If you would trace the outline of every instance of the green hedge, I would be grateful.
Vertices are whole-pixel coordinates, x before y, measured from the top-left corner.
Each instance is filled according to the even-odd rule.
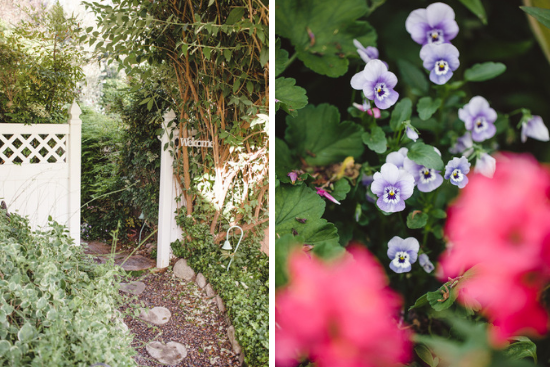
[[[116,279],[122,272],[111,265],[97,265],[84,254],[81,247],[73,245],[64,226],[50,222],[51,230],[31,232],[27,219],[13,213],[7,218],[5,210],[0,210],[0,366],[89,366],[95,363],[106,363],[112,366],[136,366],[131,356],[136,353],[131,346],[132,336],[123,327],[117,308],[120,301]]]

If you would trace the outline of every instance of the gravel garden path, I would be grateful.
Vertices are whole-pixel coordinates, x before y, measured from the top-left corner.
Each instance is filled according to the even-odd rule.
[[[121,294],[126,302],[120,309],[124,322],[134,336],[133,346],[138,353],[134,358],[139,366],[240,366],[239,357],[234,352],[226,331],[228,327],[224,314],[220,312],[215,297],[209,296],[193,281],[187,281],[176,276],[172,270],[154,268],[155,262],[143,256],[134,255],[122,265],[127,270],[142,273],[131,277],[121,284]],[[104,262],[110,251],[110,246],[96,242],[89,242],[86,252],[94,255],[95,262]],[[115,256],[115,263],[120,264],[130,254],[122,252]]]

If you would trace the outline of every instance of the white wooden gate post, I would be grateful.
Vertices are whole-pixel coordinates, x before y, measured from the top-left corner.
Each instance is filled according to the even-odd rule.
[[[74,101],[69,110],[69,149],[68,153],[69,175],[69,211],[70,215],[68,224],[70,232],[70,236],[75,240],[75,245],[80,245],[80,226],[81,172],[81,132],[82,122],[80,118],[81,110]]]
[[[164,116],[164,125],[166,128],[161,139],[161,156],[160,179],[159,207],[158,224],[157,249],[157,268],[164,268],[168,266],[171,252],[170,243],[182,237],[182,230],[177,224],[175,218],[175,212],[179,206],[176,200],[180,193],[179,185],[174,176],[173,164],[174,159],[169,150],[164,150],[165,145],[170,142],[170,133],[168,127],[169,122],[176,118],[174,111],[170,110]],[[173,131],[174,136],[178,136],[178,129]]]

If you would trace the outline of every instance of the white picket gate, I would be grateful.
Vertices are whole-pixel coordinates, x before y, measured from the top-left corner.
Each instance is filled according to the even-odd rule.
[[[47,225],[49,215],[59,223],[67,225],[76,245],[80,245],[80,192],[81,170],[81,122],[79,118],[81,111],[77,104],[73,103],[69,110],[69,120],[67,124],[40,124],[34,125],[12,124],[0,124],[0,199],[6,202],[9,211],[28,216],[33,230]]]

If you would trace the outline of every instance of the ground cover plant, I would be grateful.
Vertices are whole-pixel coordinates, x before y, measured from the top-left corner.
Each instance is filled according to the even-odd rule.
[[[276,19],[275,101],[276,105],[276,248],[276,362],[278,366],[547,366],[550,362],[548,331],[548,305],[549,201],[549,168],[542,163],[550,159],[547,128],[549,87],[538,79],[549,75],[546,31],[549,10],[514,2],[500,3],[464,0],[439,2],[355,1],[277,1]]]
[[[122,275],[120,268],[108,264],[97,265],[83,252],[83,248],[74,244],[65,227],[50,221],[50,229],[32,232],[28,220],[14,213],[8,215],[4,209],[0,210],[0,364],[12,366],[42,365],[47,366],[89,366],[96,363],[106,363],[112,366],[135,366],[132,356],[135,352],[131,347],[132,337],[124,327],[117,308],[120,300],[116,278]]]

